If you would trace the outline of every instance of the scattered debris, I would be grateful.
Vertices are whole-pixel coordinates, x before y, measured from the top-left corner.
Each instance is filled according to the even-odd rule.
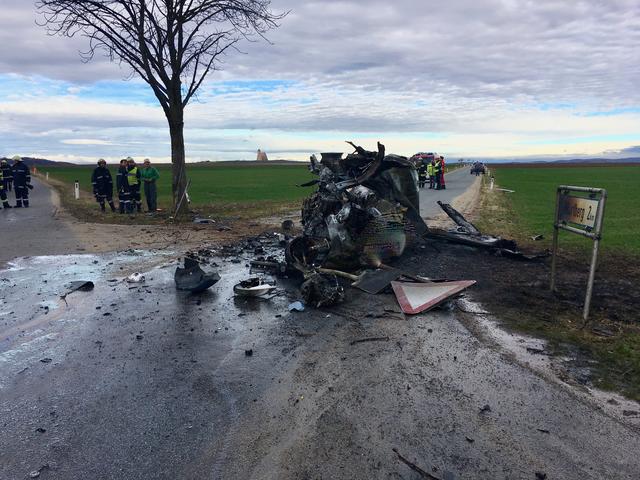
[[[392,287],[402,311],[408,314],[415,314],[423,312],[433,308],[440,304],[449,298],[457,294],[476,283],[474,280],[459,281],[435,283],[423,283],[391,282]]]
[[[291,231],[294,227],[294,223],[292,220],[288,219],[282,222],[281,227],[283,231]]]
[[[233,287],[234,294],[238,296],[259,297],[267,294],[273,291],[277,287],[275,286],[264,282],[264,280],[258,277],[254,277],[247,280],[242,281]]]
[[[205,273],[200,266],[197,260],[189,257],[185,257],[184,262],[184,268],[177,267],[174,277],[177,289],[182,290],[189,291],[193,293],[199,293],[205,291],[220,280],[220,276],[217,272]]]
[[[431,480],[441,480],[440,478],[433,475],[427,472],[418,466],[414,463],[410,461],[400,454],[396,448],[392,448],[393,452],[397,455],[398,459],[406,465],[412,470],[416,472],[423,478]]]
[[[623,410],[623,416],[640,416],[640,412],[639,411],[631,410]]]
[[[126,278],[126,282],[129,283],[144,283],[145,281],[145,276],[140,273],[137,272],[130,275]]]
[[[532,255],[525,254],[519,250],[515,241],[503,239],[495,236],[482,234],[479,229],[465,219],[465,217],[450,205],[439,201],[437,202],[446,214],[456,223],[458,227],[452,230],[432,229],[429,232],[429,238],[467,245],[491,250],[499,254],[516,259],[525,260],[535,260],[549,256],[549,252],[545,252]]]
[[[527,352],[534,354],[547,355],[547,353],[544,347],[526,347]]]
[[[480,410],[481,413],[490,412],[492,411],[490,406],[489,404],[485,404]]]
[[[308,305],[313,305],[318,308],[334,305],[342,301],[345,294],[344,289],[334,274],[314,272],[307,277],[300,288],[304,302]]]
[[[52,359],[50,358],[44,358],[39,361],[46,364],[48,363],[51,363],[52,361]]]
[[[215,220],[207,218],[198,218],[196,217],[193,221],[193,223],[198,224],[214,224],[216,223]]]
[[[536,479],[539,480],[546,480],[547,478],[547,474],[543,472],[535,472]]]
[[[542,432],[540,433],[550,434],[550,431],[546,429],[537,428],[537,431]]]
[[[361,339],[354,340],[350,342],[350,345],[354,345],[360,343],[370,342],[381,341],[389,341],[389,336],[384,336],[386,337],[369,337]]]
[[[252,356],[253,354],[253,349],[247,349],[246,351],[245,349],[245,353],[244,351],[245,356]]]
[[[502,188],[500,188],[496,187],[495,190],[501,191],[507,193],[515,193],[515,190],[508,189]]]
[[[474,443],[475,440],[472,438],[468,436],[465,437],[465,438],[467,442],[472,443]]]
[[[302,302],[298,301],[297,301],[290,304],[289,303],[288,310],[291,311],[302,312],[305,310],[305,306]]]
[[[66,303],[66,297],[70,294],[76,291],[90,291],[94,289],[94,283],[91,281],[86,281],[82,280],[80,281],[76,281],[72,282],[68,285],[66,293],[65,293],[59,297]]]
[[[42,466],[37,470],[35,470],[29,473],[29,477],[32,478],[38,478],[43,471],[50,469],[50,465],[48,464],[46,464]]]
[[[545,238],[543,234],[539,234],[531,237],[531,240],[536,241],[540,241],[544,239]]]

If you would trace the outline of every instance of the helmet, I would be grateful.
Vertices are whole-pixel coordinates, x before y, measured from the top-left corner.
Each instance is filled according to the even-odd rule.
[[[101,158],[100,158],[97,163],[98,165],[105,164],[106,164],[106,163],[105,159]]]
[[[16,155],[12,157],[12,160],[15,161],[22,161],[22,157],[18,155]]]
[[[130,162],[135,160],[131,157],[129,156],[127,157],[126,158],[127,162]]]

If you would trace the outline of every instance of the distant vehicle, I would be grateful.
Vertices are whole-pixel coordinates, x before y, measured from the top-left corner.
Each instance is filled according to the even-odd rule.
[[[481,162],[474,162],[471,167],[470,174],[474,174],[477,176],[485,173],[485,165]]]
[[[420,166],[420,164],[426,164],[431,163],[432,160],[439,157],[438,153],[430,152],[419,152],[415,154],[409,159],[417,166]]]

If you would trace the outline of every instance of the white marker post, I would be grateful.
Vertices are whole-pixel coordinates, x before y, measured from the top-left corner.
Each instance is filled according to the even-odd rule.
[[[594,241],[590,270],[583,314],[583,318],[586,322],[589,314],[599,247],[602,232],[604,211],[607,197],[607,190],[598,188],[567,186],[559,186],[557,190],[557,197],[553,239],[551,277],[550,287],[551,291],[555,291],[555,279],[559,229],[561,229],[587,237]],[[578,191],[581,196],[571,194]]]
[[[80,181],[76,180],[74,186],[74,195],[76,200],[79,200],[80,198],[80,193],[79,182]]]

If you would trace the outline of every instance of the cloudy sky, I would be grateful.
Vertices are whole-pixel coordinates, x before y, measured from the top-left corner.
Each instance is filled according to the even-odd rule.
[[[372,149],[380,139],[390,152],[407,155],[427,150],[453,157],[538,157],[550,155],[640,156],[640,2],[636,0],[386,0],[272,0],[273,10],[290,12],[266,42],[244,43],[241,53],[228,54],[223,65],[202,88],[198,99],[186,108],[187,154],[190,160],[254,159],[257,147],[266,150],[270,158],[306,159],[311,152],[347,150],[343,140],[352,140]],[[0,155],[24,155],[92,162],[98,157],[114,159],[129,155],[168,161],[169,141],[165,118],[149,88],[137,79],[127,80],[128,72],[100,57],[85,65],[77,53],[86,47],[84,40],[50,37],[35,23],[37,16],[31,0],[0,0]]]

